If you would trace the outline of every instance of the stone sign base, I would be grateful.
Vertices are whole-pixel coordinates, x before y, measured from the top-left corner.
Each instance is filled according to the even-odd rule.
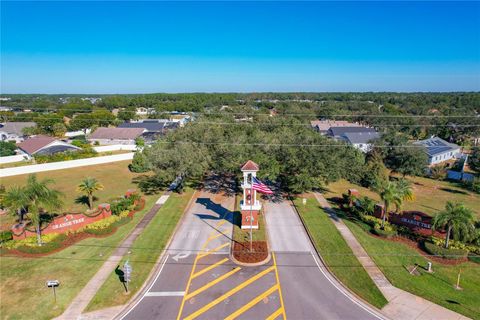
[[[241,225],[241,229],[250,229],[252,226],[252,229],[257,229],[259,228],[258,221],[258,215],[259,211],[257,210],[251,210],[253,211],[247,210],[242,210],[241,212],[242,218]],[[250,219],[251,215],[253,219],[251,224]]]

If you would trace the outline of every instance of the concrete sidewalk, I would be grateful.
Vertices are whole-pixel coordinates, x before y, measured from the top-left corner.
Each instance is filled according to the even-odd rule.
[[[322,194],[318,193],[314,193],[315,197],[323,209],[328,213],[331,220],[352,250],[354,254],[363,266],[371,278],[387,300],[388,304],[381,310],[383,314],[392,319],[405,320],[415,319],[422,320],[432,319],[441,320],[459,320],[470,319],[462,315],[438,305],[434,303],[393,286],[369,256],[350,230],[336,214]]]
[[[81,314],[106,280],[119,264],[122,259],[136,239],[140,235],[169,197],[170,191],[161,196],[155,205],[150,210],[140,221],[130,233],[126,239],[120,244],[91,279],[70,304],[63,314],[55,319],[62,320],[82,319]]]

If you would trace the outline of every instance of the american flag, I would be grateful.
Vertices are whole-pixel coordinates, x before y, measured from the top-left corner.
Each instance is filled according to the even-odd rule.
[[[261,193],[268,194],[273,194],[272,190],[270,189],[263,183],[255,177],[253,177],[252,181],[253,179],[252,189],[257,191]]]

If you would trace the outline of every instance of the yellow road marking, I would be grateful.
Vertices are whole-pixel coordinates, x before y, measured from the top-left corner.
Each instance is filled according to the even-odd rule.
[[[194,263],[191,271],[190,276],[187,282],[187,285],[185,290],[185,294],[188,292],[192,280],[192,276],[194,273],[198,259],[198,254],[194,261]],[[177,320],[179,320],[181,316],[186,299],[184,294],[181,304],[177,318]]]
[[[224,319],[225,320],[232,320],[236,318],[248,310],[278,289],[278,284],[275,284],[269,289],[260,295],[255,298],[245,305]]]
[[[188,316],[183,319],[188,320],[194,319],[210,309],[216,305],[220,303],[237,292],[249,285],[275,269],[276,267],[272,266],[256,275],[227,292],[218,298],[214,300],[195,312]]]
[[[186,296],[185,299],[187,300],[206,290],[211,287],[229,277],[237,272],[241,270],[241,268],[240,267],[236,267],[236,268],[223,275],[212,281],[203,286],[191,293]]]
[[[221,221],[215,226],[219,227],[228,221],[224,220],[223,220]],[[221,218],[224,219],[224,217]]]
[[[278,309],[267,318],[265,319],[268,320],[273,320],[277,318],[280,314],[284,313],[283,310],[284,312],[283,308],[280,308]]]
[[[231,244],[228,242],[226,243],[225,243],[215,248],[204,253],[199,254],[198,257],[199,259],[209,255],[210,254],[215,252]]]
[[[225,230],[221,232],[219,231],[215,231],[218,232],[218,233],[211,236],[206,240],[209,241],[210,241],[215,239],[226,234],[223,233],[227,231]]]
[[[275,274],[278,286],[279,291],[279,295],[281,304],[281,308],[278,310],[282,310],[283,318],[285,320],[286,318],[285,310],[284,305],[282,293],[281,286],[279,278],[277,266],[276,261],[276,257],[274,252],[272,252],[273,261],[275,270]]]
[[[224,258],[224,259],[219,261],[214,264],[209,266],[194,274],[193,273],[192,279],[193,279],[203,274],[228,261],[230,260],[228,258]]]

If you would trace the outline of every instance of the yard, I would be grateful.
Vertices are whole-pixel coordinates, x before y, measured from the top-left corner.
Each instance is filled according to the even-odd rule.
[[[296,208],[304,221],[317,249],[329,268],[341,282],[356,294],[371,304],[381,309],[387,302],[385,298],[373,282],[363,267],[354,255],[352,251],[333,224],[330,219],[313,196],[310,194],[303,197],[307,199],[305,206],[302,202],[302,199],[298,198],[294,201]]]
[[[404,203],[403,210],[416,210],[424,212],[431,215],[435,215],[439,211],[443,210],[447,201],[454,201],[462,203],[474,211],[477,217],[480,218],[480,195],[474,193],[459,187],[454,183],[446,181],[441,181],[420,177],[407,177],[408,180],[411,181],[415,199]],[[352,184],[345,180],[341,180],[328,185],[324,194],[327,199],[334,197],[341,197],[343,193],[347,193],[348,189],[353,188],[358,190],[361,196],[367,196],[377,201],[381,200],[378,194],[368,189],[358,185]]]
[[[428,260],[414,249],[405,244],[376,238],[363,229],[359,223],[344,219],[344,221],[369,255],[393,285],[407,291],[474,319],[480,319],[480,266],[471,262],[466,262],[455,266],[442,264],[432,261],[434,273],[427,273],[425,270]],[[412,275],[406,270],[419,263],[418,271],[420,275]],[[460,291],[454,288],[459,271],[461,272]]]
[[[143,216],[152,206],[157,197],[148,196],[145,209],[135,215],[133,220],[120,228],[112,235],[105,238],[89,238],[81,241],[57,253],[43,257],[27,258],[0,256],[0,291],[2,295],[0,301],[1,319],[31,319],[34,310],[36,319],[50,319],[61,314],[72,300],[90,279],[117,246],[128,234]],[[60,280],[60,285],[57,291],[57,304],[54,303],[53,294],[49,288],[45,287],[45,280]]]

